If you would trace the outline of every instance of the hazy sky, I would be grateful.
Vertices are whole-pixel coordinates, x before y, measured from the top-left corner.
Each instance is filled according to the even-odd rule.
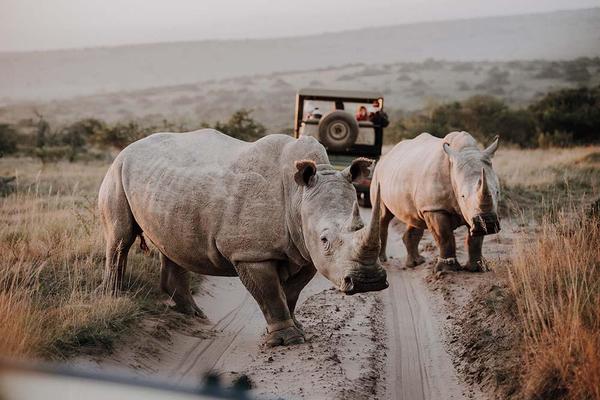
[[[600,0],[371,0],[305,0],[299,1],[279,0],[79,0],[0,0],[0,51],[49,49],[173,41],[224,38],[252,38],[302,35],[412,22],[496,15],[503,15],[600,6]]]

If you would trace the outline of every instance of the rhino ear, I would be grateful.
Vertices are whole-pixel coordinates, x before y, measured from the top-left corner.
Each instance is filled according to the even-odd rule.
[[[485,155],[491,159],[494,155],[498,147],[499,143],[499,137],[500,136],[496,135],[494,140],[483,152]]]
[[[309,186],[312,182],[317,171],[316,163],[312,160],[301,160],[294,162],[297,170],[294,175],[294,179],[298,185],[303,186]]]
[[[373,164],[374,161],[370,159],[361,157],[353,160],[350,166],[341,171],[342,175],[346,177],[350,183],[358,179],[370,176],[369,175],[369,169]]]
[[[457,156],[457,152],[451,148],[449,143],[445,142],[444,142],[442,146],[445,153],[451,158],[452,158]]]

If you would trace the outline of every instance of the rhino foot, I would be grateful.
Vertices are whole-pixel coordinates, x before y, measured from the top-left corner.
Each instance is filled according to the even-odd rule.
[[[187,303],[185,304],[176,304],[174,308],[176,311],[186,315],[189,315],[203,319],[207,318],[205,314],[196,304],[192,303],[192,304]]]
[[[460,269],[460,265],[455,257],[445,258],[438,257],[437,261],[434,267],[433,272],[434,274],[438,272],[444,272],[457,271]]]
[[[265,343],[268,347],[280,346],[281,345],[286,346],[296,344],[300,344],[305,342],[305,340],[303,332],[295,326],[290,327],[268,333]]]
[[[465,266],[464,268],[466,271],[473,272],[480,272],[489,271],[489,266],[488,262],[484,259],[480,259],[480,260],[469,261]]]
[[[294,323],[300,332],[305,336],[304,329],[303,325],[294,317],[293,318]]]
[[[406,264],[405,262],[406,267],[411,268],[413,268],[425,262],[425,258],[419,255],[417,258],[407,257]]]

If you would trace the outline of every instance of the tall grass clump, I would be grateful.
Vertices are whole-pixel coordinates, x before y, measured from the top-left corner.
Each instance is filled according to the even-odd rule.
[[[118,336],[127,331],[137,319],[152,309],[152,301],[158,292],[158,257],[146,257],[134,247],[131,252],[126,294],[118,297],[105,296],[98,288],[102,280],[104,257],[104,246],[96,203],[96,193],[108,165],[103,163],[73,164],[65,162],[44,165],[32,158],[0,159],[0,175],[9,173],[17,177],[14,191],[0,198],[0,305],[0,356],[18,357],[39,356],[50,358],[61,358],[80,353],[110,350]]]
[[[576,210],[572,208],[544,218],[533,237],[524,237],[516,244],[513,263],[509,271],[510,284],[517,306],[517,311],[523,331],[526,363],[523,369],[522,397],[528,399],[600,399],[600,218],[589,211]]]

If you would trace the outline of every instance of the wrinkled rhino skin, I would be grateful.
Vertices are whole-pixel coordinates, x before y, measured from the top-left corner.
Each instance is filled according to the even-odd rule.
[[[385,270],[379,264],[379,219],[366,228],[359,216],[353,181],[367,174],[371,160],[357,159],[343,171],[333,170],[322,145],[312,138],[295,139],[284,135],[270,135],[252,143],[243,142],[213,130],[207,129],[189,133],[158,133],[131,144],[118,155],[105,176],[99,192],[99,206],[106,242],[105,290],[115,293],[121,290],[129,249],[138,235],[149,240],[161,252],[161,286],[173,299],[179,311],[202,315],[190,293],[188,272],[221,276],[238,276],[258,303],[267,322],[267,345],[285,345],[304,341],[303,331],[293,315],[299,294],[318,270],[347,294],[384,289],[387,285]]]
[[[483,267],[482,247],[484,235],[498,232],[500,228],[497,213],[497,208],[500,189],[498,179],[492,167],[492,158],[498,146],[498,137],[486,150],[481,150],[473,137],[466,132],[453,132],[440,139],[425,132],[411,140],[406,140],[399,143],[379,161],[375,168],[372,184],[381,186],[381,259],[386,260],[385,250],[389,223],[394,216],[408,226],[402,238],[407,250],[406,266],[413,267],[424,262],[424,258],[419,254],[418,245],[425,229],[430,229],[439,249],[439,256],[433,271],[457,270],[460,266],[456,259],[455,241],[453,232],[458,226],[467,225],[469,229],[466,242],[469,258],[466,269],[479,272]]]

